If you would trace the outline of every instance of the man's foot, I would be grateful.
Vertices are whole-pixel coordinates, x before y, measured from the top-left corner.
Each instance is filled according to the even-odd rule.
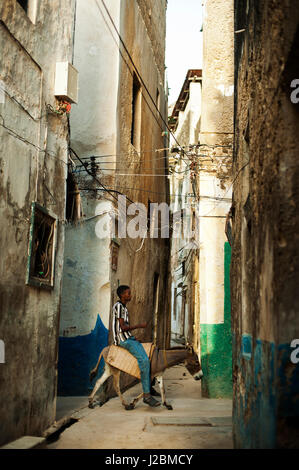
[[[143,402],[147,404],[152,407],[155,407],[160,406],[161,403],[153,398],[150,394],[149,396],[147,396],[143,398]]]
[[[153,388],[151,388],[150,393],[152,396],[159,396],[159,397],[162,395]]]

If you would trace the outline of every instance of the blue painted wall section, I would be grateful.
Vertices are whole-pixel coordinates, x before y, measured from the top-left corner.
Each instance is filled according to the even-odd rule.
[[[237,363],[238,377],[234,373],[234,381],[237,377],[237,384],[234,388],[233,413],[234,434],[235,446],[238,448],[273,448],[275,443],[276,414],[275,375],[275,349],[274,344],[265,341],[257,340],[254,342],[252,337],[247,334],[242,336],[241,351],[237,354],[235,359]],[[235,352],[235,338],[233,334],[233,348]]]
[[[299,417],[299,364],[294,364],[289,360],[292,350],[288,344],[284,344],[277,346],[273,343],[258,339],[254,341],[250,335],[242,335],[242,345],[240,353],[236,350],[236,339],[233,334],[233,349],[235,353],[234,361],[237,365],[238,377],[235,371],[234,378],[237,383],[234,388],[233,412],[234,438],[236,448],[274,448],[277,444],[277,419],[283,417]]]
[[[93,388],[89,380],[89,372],[96,364],[100,353],[104,347],[108,346],[108,331],[102,322],[98,314],[94,330],[90,334],[73,337],[59,337],[58,383],[58,396],[85,396],[89,395]],[[98,373],[97,378],[102,375],[104,365],[104,361],[102,357]],[[95,383],[96,378],[93,383]]]

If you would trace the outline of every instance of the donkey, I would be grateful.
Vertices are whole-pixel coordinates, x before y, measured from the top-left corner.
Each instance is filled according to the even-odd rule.
[[[189,372],[195,380],[200,380],[203,375],[197,354],[194,351],[192,346],[188,345],[184,348],[173,348],[165,350],[154,348],[151,360],[151,380],[156,378],[160,388],[162,403],[168,410],[173,410],[172,406],[166,402],[165,394],[165,390],[163,382],[163,372],[168,368],[181,363],[184,363]],[[120,370],[112,366],[106,362],[109,346],[103,349],[100,355],[96,367],[90,371],[90,382],[94,379],[97,374],[102,355],[106,363],[105,364],[104,372],[102,375],[96,382],[93,390],[89,397],[89,407],[94,408],[94,398],[97,391],[102,384],[112,375],[114,387],[122,403],[126,410],[133,410],[138,401],[143,397],[143,393],[137,396],[131,403],[127,403],[122,395],[119,382],[120,376]]]

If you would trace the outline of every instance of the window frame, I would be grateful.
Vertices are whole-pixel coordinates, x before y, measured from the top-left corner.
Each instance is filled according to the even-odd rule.
[[[16,0],[16,3],[19,4],[20,7],[24,13],[28,18],[31,22],[31,23],[35,25],[36,23],[37,14],[38,4],[39,0],[27,0],[27,5],[26,10],[24,7],[20,2],[19,0]]]
[[[131,130],[131,145],[135,148],[138,153],[141,149],[141,131],[142,109],[142,89],[141,84],[135,72],[133,72],[132,89],[132,106],[131,111],[132,109]]]
[[[31,216],[29,237],[28,252],[27,266],[26,279],[26,285],[48,289],[54,289],[54,283],[55,263],[57,242],[58,220],[57,216],[47,209],[42,206],[36,202],[32,202],[31,209]],[[36,212],[39,211],[43,214],[52,219],[53,219],[54,230],[53,235],[53,240],[51,252],[52,256],[51,261],[51,267],[50,280],[46,280],[40,279],[36,277],[32,274],[33,239],[35,226]]]

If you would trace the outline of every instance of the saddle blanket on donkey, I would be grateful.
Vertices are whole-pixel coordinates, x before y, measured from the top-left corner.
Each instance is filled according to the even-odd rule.
[[[129,351],[124,348],[112,344],[109,348],[106,361],[108,364],[136,378],[140,379],[140,372],[137,360]],[[151,361],[152,355],[155,348],[153,343],[141,343],[150,361]]]

